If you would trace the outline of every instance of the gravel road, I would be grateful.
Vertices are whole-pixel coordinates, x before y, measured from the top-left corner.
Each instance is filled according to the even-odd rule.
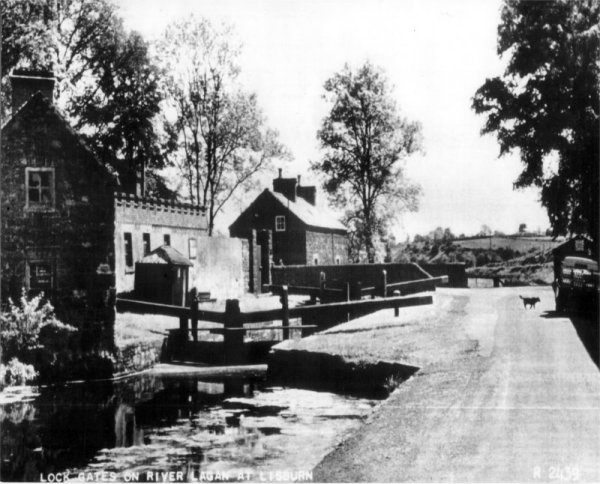
[[[475,342],[468,351],[448,352],[440,345],[440,354],[448,355],[423,366],[418,373],[399,387],[360,430],[325,458],[314,470],[315,481],[424,482],[600,482],[600,373],[578,335],[573,319],[555,316],[551,289],[546,287],[445,290],[444,297],[459,298],[462,309],[454,319],[448,321],[455,339]],[[518,294],[541,297],[536,309],[524,309]],[[598,326],[598,320],[585,323]]]

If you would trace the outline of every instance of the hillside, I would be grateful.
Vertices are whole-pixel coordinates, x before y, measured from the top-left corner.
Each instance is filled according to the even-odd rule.
[[[543,251],[550,250],[564,242],[564,237],[554,239],[549,236],[520,236],[516,235],[506,236],[495,236],[485,236],[458,238],[453,239],[452,243],[458,246],[468,249],[510,249],[517,252],[524,253],[528,252],[533,249],[537,249]]]
[[[467,273],[470,277],[485,277],[507,275],[518,277],[518,284],[550,284],[553,279],[552,257],[551,248],[559,243],[547,238],[539,238],[535,241],[530,238],[506,237],[481,237],[468,239],[441,241],[433,241],[427,238],[422,238],[414,242],[397,245],[392,252],[392,261],[397,262],[436,263],[453,263],[457,262],[466,263]],[[517,250],[520,248],[528,250]]]
[[[548,285],[552,283],[554,277],[551,251],[533,251],[523,256],[497,263],[493,263],[477,267],[468,268],[466,272],[471,277],[488,277],[508,275],[518,277],[518,284]]]

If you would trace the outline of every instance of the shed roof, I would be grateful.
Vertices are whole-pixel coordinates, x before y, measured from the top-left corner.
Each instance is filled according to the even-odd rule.
[[[572,252],[585,252],[589,255],[593,254],[593,255],[597,254],[597,247],[589,236],[582,234],[577,234],[572,237],[561,244],[552,249],[553,254],[560,254]],[[582,250],[574,251],[575,247],[576,241],[583,241],[583,246]]]
[[[192,262],[178,251],[169,245],[162,245],[145,256],[139,263],[146,264],[166,264],[180,266],[193,266]]]

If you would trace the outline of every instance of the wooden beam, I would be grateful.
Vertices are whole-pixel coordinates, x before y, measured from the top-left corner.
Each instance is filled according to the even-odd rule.
[[[189,308],[180,306],[170,305],[141,301],[118,298],[116,300],[116,307],[118,312],[130,312],[144,314],[159,314],[167,316],[180,317],[189,317]]]

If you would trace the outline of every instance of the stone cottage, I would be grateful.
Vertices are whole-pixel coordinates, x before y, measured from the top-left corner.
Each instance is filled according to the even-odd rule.
[[[284,178],[280,168],[278,178],[273,179],[273,190],[265,189],[240,215],[229,227],[230,236],[249,239],[252,246],[255,233],[256,243],[260,246],[262,283],[268,283],[268,266],[270,261],[277,265],[309,265],[346,264],[348,260],[348,236],[346,228],[325,208],[316,206],[316,186],[301,186],[301,178]]]
[[[22,287],[31,292],[43,291],[51,297],[59,316],[66,322],[97,320],[104,318],[102,311],[111,311],[110,294],[133,291],[135,262],[160,245],[171,245],[191,260],[190,287],[227,294],[243,292],[249,279],[242,266],[248,243],[240,240],[208,238],[205,212],[202,207],[138,197],[121,193],[118,179],[90,150],[53,103],[54,79],[51,73],[14,71],[11,78],[13,96],[12,115],[3,125],[1,131],[1,256],[2,298],[18,297]]]

